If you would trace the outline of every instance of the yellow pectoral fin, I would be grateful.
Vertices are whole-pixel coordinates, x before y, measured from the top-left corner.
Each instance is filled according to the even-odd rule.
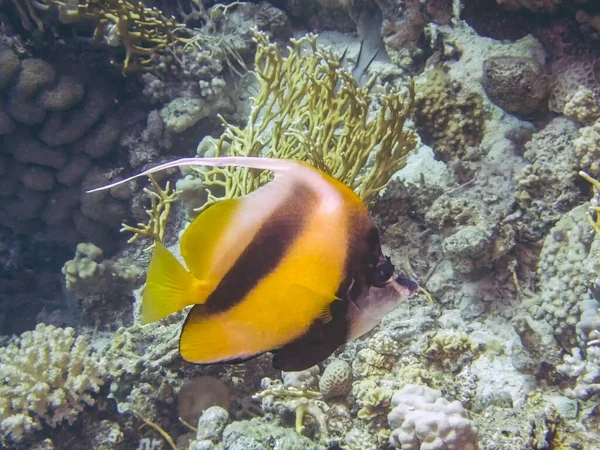
[[[147,280],[142,301],[142,322],[147,323],[159,320],[190,305],[204,303],[214,287],[214,283],[198,280],[190,274],[162,243],[156,242],[153,256],[148,269]]]
[[[293,283],[288,287],[287,297],[293,301],[293,303],[300,302],[310,305],[314,305],[318,313],[318,317],[323,323],[327,324],[333,319],[330,307],[333,302],[340,299],[333,294],[327,294],[319,292],[307,286]]]

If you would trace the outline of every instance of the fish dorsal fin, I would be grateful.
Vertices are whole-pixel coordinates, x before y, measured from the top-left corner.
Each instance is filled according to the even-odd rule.
[[[181,237],[180,247],[182,256],[186,263],[188,268],[195,277],[199,279],[204,279],[209,276],[212,263],[215,257],[215,253],[219,251],[219,242],[232,221],[236,211],[240,209],[241,203],[241,199],[227,199],[216,203],[208,208],[192,221]]]
[[[327,202],[331,199],[349,201],[356,203],[361,203],[359,197],[349,188],[339,181],[304,162],[295,160],[254,157],[216,157],[214,158],[183,158],[159,165],[122,180],[92,189],[86,192],[90,193],[108,189],[128,182],[142,176],[147,176],[166,169],[185,166],[216,166],[243,167],[273,171],[276,179],[289,177],[303,182],[307,185],[313,187]]]
[[[254,157],[216,157],[214,158],[183,158],[158,165],[130,177],[87,191],[89,193],[108,189],[128,182],[139,177],[150,175],[160,171],[175,167],[192,166],[205,166],[244,167],[274,171],[276,179],[281,174],[298,168],[302,163],[298,161],[281,159]]]

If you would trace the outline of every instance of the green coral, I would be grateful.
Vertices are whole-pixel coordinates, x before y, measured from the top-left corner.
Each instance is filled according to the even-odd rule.
[[[340,58],[328,49],[318,46],[314,34],[292,41],[292,45],[287,56],[283,56],[277,45],[270,42],[264,33],[254,31],[254,39],[257,44],[255,71],[259,86],[246,126],[242,129],[227,123],[224,133],[216,144],[215,155],[220,156],[258,156],[304,160],[330,174],[356,191],[367,204],[385,187],[391,176],[405,165],[404,156],[417,145],[415,132],[403,130],[412,105],[413,94],[412,85],[401,91],[389,87],[377,98],[371,91],[375,80],[360,88],[352,74],[340,66]],[[218,200],[240,196],[250,192],[269,181],[268,173],[245,168],[217,168],[197,171],[208,191],[208,198],[204,208]],[[375,102],[379,104],[374,117]]]
[[[433,145],[436,151],[446,155],[463,156],[467,147],[479,145],[483,137],[485,122],[482,96],[476,93],[463,92],[461,86],[455,81],[442,69],[435,68],[425,73],[415,84],[415,104],[414,108],[415,124],[421,135],[427,143]]]
[[[143,271],[131,261],[125,258],[120,258],[115,261],[103,258],[103,250],[90,243],[79,243],[77,247],[75,257],[64,264],[62,272],[65,277],[66,287],[80,297],[85,298],[89,296],[98,295],[106,296],[116,292],[130,292]]]
[[[421,345],[421,351],[424,356],[438,364],[442,367],[451,369],[452,371],[456,371],[461,368],[466,359],[471,359],[479,350],[479,345],[472,341],[466,333],[459,331],[451,331],[443,330],[441,331],[430,332],[425,335],[425,339]]]

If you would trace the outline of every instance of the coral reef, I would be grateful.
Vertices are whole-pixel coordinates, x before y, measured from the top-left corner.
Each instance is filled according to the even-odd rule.
[[[465,3],[442,0],[285,0],[274,2],[173,2],[0,0],[0,330],[0,419],[1,447],[9,449],[286,449],[500,449],[597,448],[600,374],[600,201],[598,178],[600,122],[596,5],[588,0],[483,0]],[[348,184],[367,202],[384,244],[383,251],[398,269],[419,281],[422,290],[392,312],[370,333],[339,348],[330,358],[302,372],[274,371],[268,354],[237,364],[197,366],[184,362],[177,351],[184,311],[154,324],[143,325],[139,316],[144,287],[134,290],[148,262],[151,240],[162,241],[179,258],[177,237],[199,210],[221,199],[247,193],[269,180],[269,174],[229,168],[172,171],[124,185],[102,192],[84,192],[176,157],[267,156],[304,159]],[[128,244],[116,234],[119,228],[133,234]]]
[[[221,440],[224,429],[229,419],[229,415],[226,410],[218,406],[211,406],[203,412],[198,421],[197,426],[197,433],[194,441],[190,442],[189,446],[190,450],[199,450],[203,449],[207,450],[213,448],[215,444]]]
[[[59,71],[46,61],[36,58],[29,58],[19,61],[12,50],[5,48],[1,51],[14,62],[13,74],[6,77],[3,92],[7,99],[3,108],[12,125],[3,127],[4,139],[0,149],[6,174],[0,184],[0,209],[2,213],[1,224],[22,233],[43,232],[55,241],[72,245],[85,240],[91,241],[108,251],[112,251],[115,246],[113,226],[127,216],[127,210],[122,201],[109,195],[91,196],[82,195],[81,189],[106,180],[108,173],[92,166],[108,156],[114,148],[120,132],[120,126],[108,117],[113,113],[111,101],[114,92],[109,84],[78,70],[70,75],[68,66]],[[25,126],[38,126],[29,132]]]
[[[282,428],[272,424],[265,423],[257,419],[253,419],[250,421],[245,421],[235,422],[227,426],[223,432],[223,445],[227,448],[234,450],[250,449],[265,450],[275,447],[284,450],[322,450],[327,448],[317,444],[305,437],[300,436],[290,429]]]
[[[141,269],[131,261],[123,258],[113,261],[104,259],[102,250],[92,244],[79,243],[77,247],[75,258],[66,262],[63,268],[67,288],[83,298],[93,295],[114,295],[120,292],[128,292],[132,290],[137,279],[141,273]]]
[[[598,60],[594,57],[589,55],[580,57],[564,57],[554,62],[551,67],[551,79],[549,105],[550,109],[559,113],[563,113],[568,104],[573,101],[573,98],[583,88],[591,92],[592,103],[596,102],[596,108],[600,97],[600,80],[597,74],[596,67]],[[570,110],[574,107],[569,106]]]
[[[58,9],[58,17],[61,23],[70,24],[81,21],[91,21],[95,25],[94,36],[105,41],[107,45],[114,47],[121,46],[125,47],[125,55],[122,65],[124,71],[131,70],[152,70],[155,61],[152,56],[166,51],[184,38],[179,35],[187,31],[184,26],[175,22],[174,18],[167,18],[157,8],[149,8],[140,2],[121,1],[115,0],[103,1],[63,2],[51,0],[43,4],[27,0],[13,0],[21,17],[21,22],[26,29],[32,29],[32,20],[40,31],[44,31],[43,20],[37,15],[51,9]]]
[[[576,129],[573,123],[563,118],[557,118],[550,122],[544,129],[533,135],[530,141],[525,144],[526,149],[524,155],[529,162],[517,177],[517,190],[515,198],[520,208],[520,226],[519,232],[523,239],[539,240],[559,218],[573,207],[577,199],[577,192],[574,188],[574,183],[577,176],[576,170],[578,166],[574,153],[574,140],[576,136]]]
[[[545,239],[538,266],[539,284],[543,298],[542,309],[534,314],[534,318],[542,317],[552,326],[556,339],[566,348],[572,348],[576,343],[576,332],[575,327],[579,319],[578,314],[580,302],[587,298],[589,282],[585,277],[582,265],[588,254],[592,236],[592,232],[586,225],[585,216],[586,208],[582,206],[572,211],[558,222]]]
[[[94,405],[94,395],[104,383],[105,370],[84,336],[75,337],[75,331],[71,328],[62,329],[40,324],[32,331],[24,333],[12,343],[5,347],[0,348],[0,376],[3,380],[3,384],[0,388],[0,428],[4,437],[14,441],[20,441],[28,434],[40,429],[44,426],[56,427],[63,422],[72,424],[87,405]]]
[[[578,166],[583,170],[587,171],[594,177],[600,176],[600,117],[592,125],[580,128],[578,137],[573,142],[573,147]]]
[[[179,390],[177,406],[178,410],[178,416],[190,424],[197,424],[200,417],[212,407],[219,407],[225,411],[229,410],[231,402],[231,396],[230,389],[220,380],[216,378],[207,376],[202,376],[185,381]]]

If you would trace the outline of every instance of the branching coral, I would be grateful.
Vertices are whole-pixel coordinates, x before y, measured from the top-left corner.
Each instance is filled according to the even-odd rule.
[[[38,15],[39,11],[44,12],[54,7],[58,9],[60,22],[69,23],[87,20],[92,21],[95,26],[94,37],[103,39],[109,45],[114,47],[124,45],[126,53],[122,66],[124,71],[139,70],[152,70],[154,66],[153,55],[160,53],[180,42],[185,42],[185,26],[176,22],[174,18],[166,18],[158,8],[148,8],[141,2],[134,2],[126,0],[48,0],[44,1],[24,0],[13,0],[25,28],[32,29],[32,20],[40,30],[44,30],[43,22]]]
[[[580,175],[590,183],[592,184],[593,192],[593,196],[590,201],[590,205],[587,216],[590,223],[594,229],[597,234],[600,235],[600,181],[597,180],[591,177],[585,172],[579,172]]]
[[[328,423],[332,424],[332,419],[329,406],[324,402],[320,400],[322,396],[319,392],[312,391],[305,389],[298,389],[291,387],[285,388],[280,380],[272,380],[268,378],[264,378],[261,382],[261,387],[264,389],[253,397],[260,400],[263,411],[268,414],[275,414],[280,417],[287,416],[295,416],[295,423],[297,434],[306,434],[308,421],[306,420],[307,416],[311,417],[313,421],[312,425],[316,425],[316,429],[312,431],[319,435],[316,440],[327,440],[329,435],[329,430]]]
[[[304,418],[308,415],[314,418],[318,425],[321,435],[321,440],[326,440],[328,436],[327,417],[323,411],[314,404],[305,403],[299,405],[296,409],[296,421],[295,423],[296,431],[300,436],[305,431]]]
[[[131,226],[126,224],[122,224],[121,231],[133,232],[134,236],[127,241],[131,244],[141,237],[148,237],[155,241],[163,242],[166,230],[166,224],[169,217],[172,202],[177,198],[178,190],[171,191],[169,181],[163,190],[151,175],[149,179],[155,191],[144,188],[145,193],[151,202],[150,209],[145,211],[149,217],[148,223],[138,223],[137,227]],[[153,248],[153,244],[148,248]]]
[[[27,433],[39,429],[44,425],[55,427],[64,421],[72,424],[86,406],[94,404],[93,394],[98,392],[104,381],[104,370],[92,350],[84,336],[76,337],[73,328],[62,329],[39,324],[34,331],[25,332],[10,345],[0,349],[0,378],[4,381],[0,386],[0,430],[4,436],[16,441],[21,440]]]
[[[226,130],[217,143],[215,153],[219,156],[260,156],[306,160],[356,190],[365,202],[370,202],[387,183],[392,175],[405,165],[404,157],[416,144],[416,135],[411,131],[405,131],[403,127],[412,106],[412,85],[402,92],[390,88],[378,98],[370,93],[374,80],[361,88],[350,72],[342,68],[338,56],[328,49],[316,45],[317,36],[311,35],[293,41],[288,56],[283,57],[277,45],[270,42],[264,33],[254,31],[254,39],[257,44],[255,70],[259,86],[246,127],[242,129],[227,123]],[[205,207],[223,198],[236,197],[250,192],[270,180],[267,174],[243,168],[216,168],[198,171],[209,192]],[[369,118],[376,100],[380,104],[373,120]],[[372,167],[365,169],[372,157]]]

